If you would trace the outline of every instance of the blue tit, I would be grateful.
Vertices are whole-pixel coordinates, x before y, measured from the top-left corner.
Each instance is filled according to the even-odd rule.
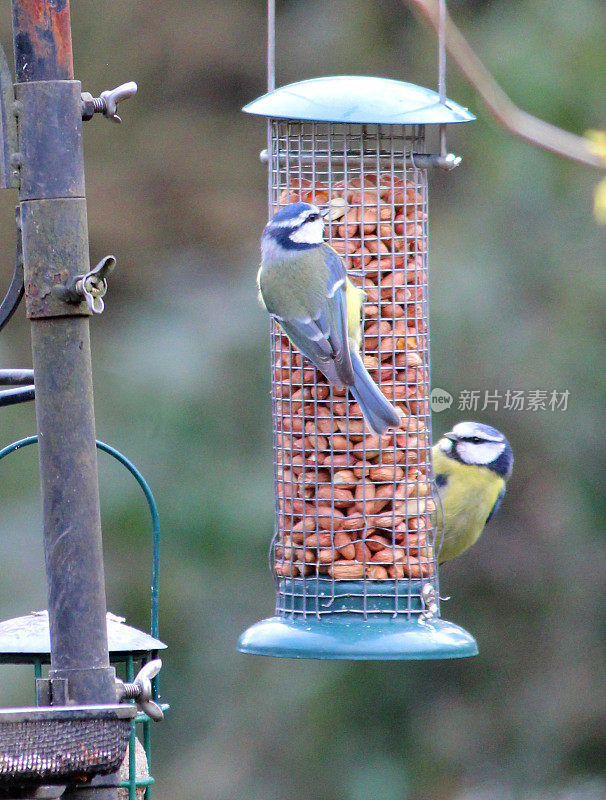
[[[504,435],[494,428],[475,422],[465,421],[457,424],[437,442],[432,451],[435,481],[442,509],[436,511],[437,523],[436,548],[443,532],[442,540],[438,555],[439,564],[448,561],[464,552],[478,540],[485,526],[497,511],[505,494],[506,483],[512,473],[513,461],[512,448]]]
[[[365,368],[359,350],[361,339],[361,312],[364,294],[348,280],[345,267],[339,255],[323,241],[324,215],[318,207],[304,202],[298,202],[286,206],[276,213],[264,229],[261,242],[262,259],[257,278],[260,299],[270,314],[279,324],[290,340],[335,387],[347,387],[359,404],[369,429],[376,435],[383,435],[388,428],[397,428],[400,424],[400,416],[394,406],[386,399]]]

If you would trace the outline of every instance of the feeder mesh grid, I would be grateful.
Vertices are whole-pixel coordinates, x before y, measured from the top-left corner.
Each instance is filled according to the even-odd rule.
[[[424,152],[424,127],[305,122],[269,120],[269,215],[289,203],[301,200],[333,208],[324,239],[343,257],[351,281],[366,292],[361,350],[367,369],[390,401],[402,411],[402,427],[379,438],[366,429],[359,408],[345,390],[334,389],[290,343],[274,320],[271,324],[271,381],[276,511],[276,528],[271,550],[271,566],[278,582],[277,614],[353,612],[367,615],[369,597],[375,613],[412,615],[424,611],[423,587],[430,582],[438,598],[435,523],[436,501],[432,486],[427,279],[428,203],[426,171],[414,168],[414,152]],[[357,581],[352,603],[330,603],[331,597],[343,598],[340,581]]]

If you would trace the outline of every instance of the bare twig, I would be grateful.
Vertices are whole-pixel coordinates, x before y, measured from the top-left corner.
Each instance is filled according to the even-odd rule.
[[[445,42],[447,50],[472,86],[478,93],[496,119],[510,132],[531,143],[562,156],[601,170],[606,170],[606,165],[601,157],[594,151],[592,143],[586,138],[565,131],[518,108],[505,93],[474,52],[460,31],[447,14],[445,28]],[[439,29],[439,0],[402,0],[420,11],[437,33]]]

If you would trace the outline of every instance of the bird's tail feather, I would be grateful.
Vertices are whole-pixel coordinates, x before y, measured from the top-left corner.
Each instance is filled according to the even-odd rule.
[[[355,379],[354,384],[349,387],[360,407],[369,428],[375,435],[383,435],[388,428],[398,428],[401,423],[401,418],[395,408],[384,396],[367,371],[354,344],[350,349],[351,358]]]

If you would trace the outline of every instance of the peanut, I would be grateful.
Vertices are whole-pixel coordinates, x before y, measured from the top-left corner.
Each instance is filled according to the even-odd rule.
[[[334,543],[337,550],[342,557],[347,560],[351,560],[355,558],[355,547],[347,533],[343,531],[340,531],[334,534]]]
[[[386,568],[380,565],[373,564],[367,565],[365,574],[369,579],[374,580],[383,580],[388,578],[388,572]]]
[[[395,546],[393,547],[387,547],[374,553],[371,560],[378,563],[392,564],[403,560],[405,555],[404,548]]]
[[[299,548],[295,550],[297,561],[303,562],[314,562],[315,558],[313,551],[308,549]]]
[[[391,546],[391,543],[387,537],[378,534],[374,534],[371,536],[366,538],[365,542],[368,548],[374,553],[382,550]]]
[[[417,579],[423,577],[428,577],[430,571],[429,568],[429,564],[425,561],[421,561],[410,558],[409,561],[403,564],[403,571],[406,576],[413,579]]]
[[[359,530],[363,529],[364,525],[364,519],[362,515],[354,512],[355,513],[349,513],[343,522],[342,526],[343,530],[352,531]]]
[[[355,560],[365,563],[370,562],[372,554],[369,548],[361,540],[357,540],[353,542],[355,556]]]
[[[376,483],[381,482],[399,481],[403,479],[404,475],[404,471],[401,467],[385,466],[375,466],[370,468],[369,473],[370,479]]]
[[[335,486],[353,486],[357,484],[358,480],[353,471],[349,469],[343,469],[335,472],[334,478],[334,482]]]
[[[334,562],[335,558],[338,558],[338,556],[335,552],[332,547],[330,548],[322,548],[318,550],[318,561],[321,563],[326,564]]]
[[[305,539],[305,543],[307,547],[314,548],[323,547],[321,548],[329,547],[332,543],[331,537],[330,533],[315,533],[310,535]]]
[[[290,562],[286,562],[276,561],[274,567],[276,573],[281,576],[286,577],[295,577],[298,573],[298,569],[296,565]]]
[[[321,530],[339,530],[343,527],[343,523],[345,519],[345,514],[337,508],[332,509],[330,505],[320,504],[322,505],[318,505],[318,525]]]
[[[351,560],[335,562],[329,569],[329,573],[333,578],[342,580],[357,579],[364,577],[364,565]]]
[[[318,487],[317,493],[317,497],[322,500],[334,502],[335,507],[340,508],[347,507],[353,503],[353,496],[351,491],[332,485],[322,485]]]

